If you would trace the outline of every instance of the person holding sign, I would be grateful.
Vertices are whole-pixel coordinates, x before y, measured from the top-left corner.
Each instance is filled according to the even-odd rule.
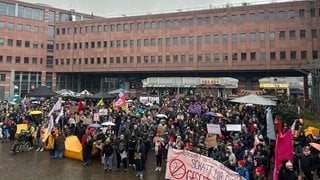
[[[136,168],[137,172],[136,176],[140,177],[140,179],[143,179],[143,167],[145,167],[143,163],[144,163],[144,162],[143,158],[144,159],[146,154],[145,153],[145,148],[142,138],[138,138],[137,143],[135,147],[134,153],[134,157],[136,164]]]

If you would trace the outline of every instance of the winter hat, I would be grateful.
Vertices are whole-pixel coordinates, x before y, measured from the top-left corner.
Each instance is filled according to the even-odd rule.
[[[260,166],[259,166],[255,169],[256,173],[263,174],[263,168]]]
[[[238,162],[238,166],[244,167],[245,163],[245,161],[243,160],[239,160]]]
[[[285,166],[288,167],[292,167],[293,166],[292,162],[288,161],[289,162],[286,162]]]

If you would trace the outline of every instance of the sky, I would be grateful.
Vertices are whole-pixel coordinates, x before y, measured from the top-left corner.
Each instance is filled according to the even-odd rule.
[[[110,17],[121,16],[126,15],[126,16],[150,13],[155,14],[166,12],[171,12],[180,10],[185,11],[193,9],[207,9],[211,8],[220,7],[226,4],[240,4],[244,2],[250,3],[265,2],[271,2],[282,1],[280,0],[19,0],[21,1],[33,3],[42,3],[50,5],[56,8],[64,9],[68,10],[73,9],[77,12],[85,13],[89,14],[93,13],[94,15],[106,17]]]

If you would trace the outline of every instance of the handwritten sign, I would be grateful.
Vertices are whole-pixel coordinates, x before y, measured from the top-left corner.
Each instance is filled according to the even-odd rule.
[[[220,125],[218,124],[207,124],[207,132],[210,134],[221,134],[221,132]]]
[[[226,130],[229,131],[241,131],[241,124],[226,124]]]
[[[166,179],[185,180],[238,180],[244,180],[244,178],[234,171],[228,168],[221,163],[213,159],[190,151],[184,150],[177,150],[169,147],[168,154],[168,161],[166,165],[166,170],[165,177]]]

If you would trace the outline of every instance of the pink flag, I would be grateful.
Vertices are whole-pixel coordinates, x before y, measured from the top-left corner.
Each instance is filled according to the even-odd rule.
[[[279,134],[277,134],[276,144],[275,149],[275,157],[273,177],[274,180],[278,180],[278,170],[280,167],[284,159],[291,160],[289,161],[293,162],[293,157],[292,132],[290,128],[289,130],[284,133],[283,135]]]
[[[122,107],[126,105],[126,97],[124,92],[122,91],[121,91],[118,96],[117,99],[116,99],[114,104],[113,105],[113,109],[119,109],[117,108]]]

